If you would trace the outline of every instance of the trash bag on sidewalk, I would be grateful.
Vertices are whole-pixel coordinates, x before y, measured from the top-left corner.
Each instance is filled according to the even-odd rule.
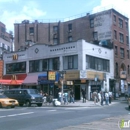
[[[60,106],[61,105],[61,101],[60,103],[57,99],[53,99],[53,106]]]

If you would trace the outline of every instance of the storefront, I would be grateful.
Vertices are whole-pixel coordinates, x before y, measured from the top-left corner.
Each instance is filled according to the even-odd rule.
[[[58,83],[60,76],[58,72],[54,71],[47,71],[49,72],[45,72],[43,73],[38,75],[38,81],[39,89],[43,91],[43,93],[48,93],[46,94],[52,95],[52,96],[57,98],[58,96],[59,88],[58,87]],[[57,86],[56,84],[57,82]]]

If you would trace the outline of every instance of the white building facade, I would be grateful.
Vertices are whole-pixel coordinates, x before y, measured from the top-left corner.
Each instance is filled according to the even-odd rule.
[[[26,86],[30,87],[35,86],[34,88],[42,90],[56,97],[57,95],[56,93],[62,89],[56,84],[60,79],[61,78],[60,74],[58,78],[56,74],[57,79],[53,82],[50,82],[48,78],[48,72],[52,71],[57,73],[58,74],[62,72],[65,72],[64,77],[64,91],[70,92],[71,89],[73,89],[75,94],[75,99],[79,101],[82,97],[81,89],[85,89],[87,98],[89,101],[91,98],[91,94],[94,90],[103,91],[109,91],[109,81],[110,79],[114,79],[114,71],[113,66],[114,62],[113,53],[113,49],[109,49],[89,43],[88,43],[84,40],[78,40],[77,42],[65,43],[66,44],[54,45],[36,44],[23,51],[21,51],[5,54],[3,55],[4,63],[4,75],[14,75],[27,74],[27,76],[23,81],[21,85],[25,87]],[[39,75],[43,75],[42,79],[38,79]]]

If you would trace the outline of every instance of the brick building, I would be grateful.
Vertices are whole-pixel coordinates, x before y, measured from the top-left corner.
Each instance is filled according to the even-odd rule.
[[[20,23],[16,23],[14,24],[15,30],[15,50],[17,50],[26,46],[24,45],[28,45],[34,42],[35,43],[39,43],[44,44],[42,43],[51,44],[60,44],[68,42],[72,42],[76,41],[80,39],[84,39],[87,42],[109,48],[110,49],[114,48],[114,61],[115,61],[113,65],[115,71],[114,74],[115,80],[110,80],[110,85],[111,89],[119,88],[119,85],[121,89],[122,87],[122,92],[124,92],[125,88],[130,82],[130,70],[129,49],[129,19],[125,16],[118,12],[114,9],[111,9],[92,14],[88,14],[88,13],[84,16],[79,18],[63,22],[56,22],[50,23],[38,22],[37,20],[33,22],[28,21],[30,20],[25,20]],[[115,87],[112,86],[117,86]]]

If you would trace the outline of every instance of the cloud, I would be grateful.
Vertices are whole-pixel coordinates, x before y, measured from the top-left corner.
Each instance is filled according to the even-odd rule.
[[[8,33],[11,29],[11,31],[14,31],[14,23],[17,23],[15,22],[19,23],[24,20],[26,19],[27,20],[34,21],[34,19],[41,19],[41,17],[45,16],[47,14],[44,10],[43,12],[39,7],[38,9],[38,5],[36,2],[36,4],[33,2],[28,1],[27,3],[23,3],[26,5],[22,6],[19,6],[20,3],[19,2],[17,6],[17,2],[16,5],[12,5],[17,8],[13,9],[8,10],[10,9],[8,8],[3,8],[0,13],[1,13],[1,16],[0,21],[4,23],[6,25],[7,31]],[[12,1],[19,1],[17,0],[10,0]],[[2,0],[0,0],[1,3]],[[9,0],[5,0],[8,1],[9,1]]]

